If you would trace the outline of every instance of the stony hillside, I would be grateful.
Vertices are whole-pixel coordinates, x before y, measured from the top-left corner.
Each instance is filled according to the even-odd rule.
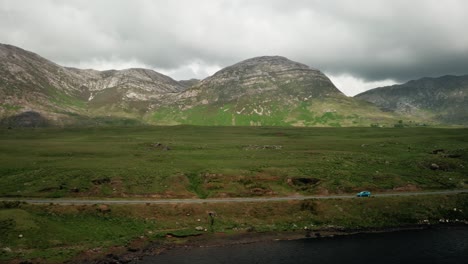
[[[82,89],[86,90],[89,94],[87,101],[88,109],[96,115],[101,114],[109,115],[118,117],[122,116],[139,119],[143,113],[147,111],[149,103],[153,100],[156,100],[164,94],[176,93],[185,90],[184,86],[169,77],[151,70],[132,68],[133,69],[100,71],[92,70],[84,70],[69,68],[69,70],[75,73],[79,78],[79,82]]]
[[[463,76],[444,76],[436,78],[423,78],[418,80],[410,81],[404,84],[378,88],[356,95],[356,98],[362,99],[375,104],[385,111],[393,112],[404,115],[409,119],[418,120],[425,120],[439,123],[468,125],[468,75]]]
[[[35,111],[38,113],[47,114],[47,119],[54,121],[65,118],[63,113],[69,112],[78,113],[83,113],[85,106],[82,100],[88,97],[87,91],[80,88],[75,81],[77,76],[64,68],[35,54],[10,45],[0,45],[0,116],[11,116],[18,113],[31,111]],[[39,115],[28,115],[37,117]]]
[[[9,45],[0,44],[0,118],[3,118],[3,123],[11,123],[22,126],[39,125],[46,123],[53,125],[89,123],[93,124],[108,120],[125,118],[140,119],[142,114],[147,110],[148,102],[164,94],[184,91],[185,87],[169,77],[148,69],[134,69],[102,71],[90,70],[85,70],[63,67],[45,59],[34,53]]]
[[[392,116],[382,112],[372,105],[367,103],[349,98],[342,94],[324,74],[317,70],[280,56],[263,56],[249,59],[225,68],[183,92],[171,97],[165,97],[164,102],[157,102],[150,107],[155,110],[146,118],[150,122],[161,124],[231,125],[272,125],[319,126],[340,126],[367,125],[375,121],[391,122]]]

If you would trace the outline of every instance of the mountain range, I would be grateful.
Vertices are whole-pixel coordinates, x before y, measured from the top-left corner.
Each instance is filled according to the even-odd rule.
[[[374,89],[353,97],[347,97],[335,87],[328,77],[318,70],[280,56],[267,56],[251,58],[225,68],[202,80],[176,81],[169,77],[149,69],[134,69],[99,71],[90,69],[79,69],[60,66],[33,53],[11,45],[0,44],[0,124],[7,126],[60,126],[149,124],[158,125],[172,125],[183,124],[202,125],[293,126],[367,126],[371,125],[388,126],[403,122],[417,124],[468,124],[467,109],[468,76],[446,76],[438,78],[425,78],[399,85]]]

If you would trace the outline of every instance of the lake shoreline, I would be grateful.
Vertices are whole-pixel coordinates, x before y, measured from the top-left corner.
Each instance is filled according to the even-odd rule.
[[[276,241],[296,240],[305,239],[329,239],[334,237],[345,236],[360,234],[385,233],[417,230],[468,227],[468,222],[453,223],[421,224],[397,227],[369,228],[362,228],[348,229],[336,227],[330,227],[311,230],[280,231],[278,232],[246,232],[231,234],[218,232],[204,234],[197,236],[177,237],[167,237],[163,241],[153,242],[149,242],[142,239],[136,239],[130,243],[125,247],[116,247],[112,248],[106,252],[96,252],[88,251],[79,255],[73,260],[67,263],[77,264],[82,263],[111,264],[109,263],[131,263],[140,260],[144,257],[163,254],[171,250],[181,249],[186,250],[205,247],[223,247],[233,245],[249,244]]]

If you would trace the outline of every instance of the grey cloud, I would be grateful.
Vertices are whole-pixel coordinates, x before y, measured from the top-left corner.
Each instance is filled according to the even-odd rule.
[[[93,60],[108,61],[133,61],[169,72],[179,70],[178,77],[192,72],[185,66],[197,61],[206,66],[226,66],[250,57],[264,55],[282,55],[335,75],[348,74],[370,81],[389,79],[401,81],[426,76],[435,76],[447,74],[468,74],[468,37],[466,33],[468,2],[462,0],[434,1],[371,0],[361,1],[300,1],[275,0],[253,1],[244,0],[164,1],[137,0],[133,1],[108,0],[104,1],[52,1],[0,0],[0,42],[16,45],[35,52],[57,62],[74,65]]]

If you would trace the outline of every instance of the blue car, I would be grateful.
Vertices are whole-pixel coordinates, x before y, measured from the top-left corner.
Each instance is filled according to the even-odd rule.
[[[369,197],[371,196],[371,192],[367,191],[362,191],[358,193],[357,192],[357,197]]]

